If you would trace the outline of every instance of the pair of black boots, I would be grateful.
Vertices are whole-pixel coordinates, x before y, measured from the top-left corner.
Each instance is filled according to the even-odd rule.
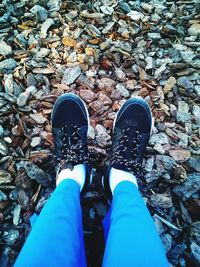
[[[138,178],[141,172],[143,156],[150,137],[152,118],[150,109],[147,103],[142,98],[131,98],[124,103],[118,112],[114,121],[113,128],[112,146],[105,163],[106,165],[106,174],[103,180],[103,187],[109,191],[109,182],[108,178],[109,170],[113,167],[120,170],[128,171],[135,175]],[[72,170],[74,165],[85,163],[87,174],[84,190],[89,186],[91,182],[89,178],[90,166],[87,144],[87,134],[89,122],[89,114],[86,106],[82,99],[76,95],[71,93],[67,93],[60,96],[55,103],[52,112],[52,131],[54,139],[55,149],[55,154],[57,174],[63,169],[68,168]]]

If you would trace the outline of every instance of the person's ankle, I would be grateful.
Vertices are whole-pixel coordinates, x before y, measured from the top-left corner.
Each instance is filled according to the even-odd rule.
[[[67,179],[71,179],[78,183],[80,187],[80,191],[82,191],[83,188],[85,183],[86,175],[86,168],[84,164],[79,164],[74,166],[73,170],[67,169],[62,169],[59,173],[57,177],[56,184],[57,187],[62,181]]]
[[[136,185],[137,188],[138,186],[137,181],[135,176],[131,173],[127,171],[117,169],[113,167],[110,169],[109,176],[109,180],[110,188],[113,195],[114,191],[118,184],[124,181],[129,181]]]

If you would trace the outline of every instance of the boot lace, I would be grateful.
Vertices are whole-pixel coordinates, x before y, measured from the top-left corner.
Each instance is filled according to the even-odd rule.
[[[83,143],[80,132],[81,131],[79,127],[78,126],[71,123],[72,124],[65,124],[60,130],[62,142],[62,147],[60,152],[60,156],[55,156],[55,159],[59,162],[57,170],[57,174],[59,173],[61,169],[68,168],[72,170],[73,170],[73,166],[77,164],[82,163],[88,164],[89,160],[88,152]]]
[[[131,127],[122,130],[121,135],[115,143],[112,148],[110,153],[109,153],[107,161],[106,161],[108,166],[114,166],[121,167],[134,174],[134,175],[141,176],[142,173],[141,154],[139,150],[140,140],[140,132],[136,130],[131,129]]]

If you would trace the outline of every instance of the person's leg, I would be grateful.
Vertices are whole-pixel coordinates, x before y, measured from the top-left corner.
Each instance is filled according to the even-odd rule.
[[[51,198],[47,202],[40,215],[35,223],[31,232],[16,262],[15,267],[64,267],[79,267],[86,266],[84,247],[83,242],[82,219],[80,203],[80,191],[86,189],[90,182],[89,175],[90,170],[88,164],[89,162],[87,144],[87,135],[89,120],[88,111],[83,101],[76,95],[70,93],[61,95],[56,101],[53,108],[51,117],[52,125],[52,132],[54,140],[55,160],[55,167],[57,175],[56,180],[57,187]]]
[[[124,266],[129,267],[164,267],[168,266],[167,261],[162,244],[156,231],[153,221],[137,188],[137,179],[141,179],[143,156],[150,137],[152,121],[150,108],[146,102],[142,99],[135,98],[131,98],[124,103],[118,112],[114,122],[113,133],[112,146],[106,161],[107,171],[102,183],[105,189],[110,190],[113,195],[113,199],[110,211],[104,222],[105,236],[107,241],[103,263],[103,267],[120,267]]]
[[[26,266],[31,267],[64,267],[62,266],[77,267],[86,266],[83,237],[82,224],[82,217],[80,203],[80,186],[74,181],[70,179],[66,179],[60,183],[44,207],[36,221],[31,232],[28,237],[14,266],[17,267],[22,267]]]
[[[112,204],[109,212],[107,216],[104,220],[104,225],[106,244],[105,252],[103,262],[103,267],[124,267],[122,266],[131,267],[165,267],[169,266],[164,251],[163,246],[156,230],[154,223],[144,202],[135,184],[125,180],[117,185],[114,191]]]

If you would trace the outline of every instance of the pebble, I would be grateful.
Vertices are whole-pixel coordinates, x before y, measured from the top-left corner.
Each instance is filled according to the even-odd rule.
[[[145,171],[147,172],[151,172],[153,168],[155,158],[153,157],[155,156],[152,156],[146,160],[145,167]]]
[[[191,152],[188,150],[178,149],[174,149],[176,150],[169,150],[169,153],[172,158],[176,161],[178,162],[180,162],[178,161],[183,162],[189,159],[190,158]]]
[[[7,199],[7,195],[0,190],[0,203],[2,201],[6,201]]]
[[[31,145],[30,143],[31,147],[33,147],[33,148],[41,144],[41,137],[33,137],[31,141]]]
[[[6,156],[8,153],[8,149],[5,142],[1,140],[0,141],[0,154],[4,156]]]
[[[128,91],[125,87],[124,85],[119,83],[119,84],[116,85],[116,90],[120,92],[121,96],[128,97],[129,96],[129,92]]]
[[[194,257],[198,263],[199,265],[200,263],[200,254],[199,245],[198,245],[194,242],[192,242],[190,246],[191,252]]]
[[[163,89],[164,92],[167,93],[171,91],[175,85],[176,84],[176,80],[175,77],[171,76],[171,78],[170,76],[166,83]]]
[[[25,92],[24,92],[20,94],[17,100],[17,104],[20,108],[21,107],[25,106],[29,98],[30,94],[31,93]]]
[[[10,183],[12,180],[11,174],[7,172],[4,170],[0,170],[0,186],[1,184]]]
[[[19,237],[19,232],[20,231],[16,230],[10,229],[12,230],[6,231],[3,233],[3,238],[5,242],[9,245],[13,245],[17,240]]]
[[[156,158],[156,162],[155,160],[156,165],[160,168],[162,168],[163,165],[164,169],[169,171],[173,169],[171,168],[173,168],[175,164],[175,160],[171,157],[167,155],[157,155]]]
[[[41,124],[43,124],[48,120],[44,117],[42,116],[44,115],[37,113],[33,114],[30,114],[30,116],[36,123],[40,125]]]
[[[194,89],[194,87],[193,83],[189,81],[187,77],[183,76],[179,78],[178,77],[177,84],[187,90],[187,92],[192,93]]]
[[[109,6],[101,6],[100,9],[105,15],[112,15],[114,11],[113,7]]]
[[[155,194],[151,196],[149,200],[149,204],[154,207],[159,207],[163,209],[167,209],[171,207],[173,204],[171,199],[167,196],[163,194]]]
[[[156,41],[161,39],[161,37],[160,33],[152,33],[154,32],[150,33],[147,34],[148,38],[152,40],[152,41]]]
[[[194,105],[193,108],[192,112],[193,114],[196,118],[199,123],[200,121],[200,106],[198,105]]]
[[[190,157],[188,161],[189,164],[191,168],[193,168],[195,171],[200,172],[200,158],[196,157],[192,156],[194,157]]]
[[[169,142],[168,137],[165,133],[161,132],[162,133],[153,134],[150,139],[149,142],[149,144],[153,145],[158,144],[162,145],[170,143]]]
[[[79,66],[74,67],[68,68],[64,71],[64,77],[63,75],[62,83],[69,85],[73,83],[80,75],[81,74],[81,70]]]
[[[189,35],[194,36],[196,36],[200,34],[200,24],[196,23],[194,24],[192,24],[188,30]]]
[[[177,114],[176,118],[177,116],[177,121],[185,123],[185,122],[189,122],[190,121],[189,108],[188,104],[186,102],[182,101],[178,101],[178,107]]]
[[[145,58],[146,64],[145,71],[146,69],[146,71],[154,69],[153,68],[153,58],[151,57],[147,57]]]
[[[161,235],[161,239],[165,249],[165,253],[168,253],[170,250],[172,246],[172,236],[171,235],[167,233],[168,234],[165,234]]]
[[[4,130],[2,126],[0,124],[0,136],[1,138],[4,134]]]
[[[89,90],[85,90],[81,89],[80,92],[80,97],[85,101],[88,103],[90,103],[94,101],[96,98],[97,100],[97,95],[93,92]]]
[[[41,27],[40,38],[46,38],[48,29],[54,24],[54,20],[51,18],[46,19],[42,24]]]
[[[48,12],[45,8],[41,6],[36,4],[36,5],[33,6],[30,10],[33,14],[37,14],[38,18],[38,21],[41,22],[45,21],[48,17]]]
[[[199,192],[200,184],[199,174],[198,172],[194,172],[190,174],[189,173],[187,180],[182,184],[175,186],[174,191],[176,194],[184,200],[189,199],[190,197],[198,192]]]
[[[123,1],[119,1],[119,5],[121,9],[124,13],[128,13],[131,12],[131,8],[130,7],[127,3]]]
[[[10,54],[11,54],[12,50],[11,46],[10,46],[4,41],[0,41],[0,55],[5,56],[6,56]]]
[[[158,143],[154,145],[153,149],[158,152],[158,153],[163,155],[164,153],[165,155],[165,150],[161,144]]]
[[[122,81],[124,81],[126,77],[125,73],[122,71],[122,69],[115,67],[115,73],[117,80]]]
[[[195,85],[194,88],[194,90],[198,97],[199,96],[200,98],[200,85]]]
[[[133,11],[131,11],[126,15],[128,16],[134,21],[140,21],[143,17],[144,19],[144,15],[140,12],[136,11],[131,10]]]
[[[95,128],[96,140],[99,146],[102,147],[106,147],[108,146],[110,142],[109,142],[111,139],[110,135],[108,135],[106,130],[102,125],[98,124],[97,124]]]
[[[20,218],[21,206],[20,205],[16,205],[13,212],[13,223],[14,225],[18,225]]]
[[[116,83],[115,81],[109,78],[102,78],[99,80],[97,80],[97,84],[99,89],[101,90],[105,90],[106,92],[110,93],[115,89]]]
[[[8,58],[10,59],[6,59],[0,62],[0,72],[1,72],[5,73],[6,71],[15,69],[17,65],[17,62],[12,58]]]

